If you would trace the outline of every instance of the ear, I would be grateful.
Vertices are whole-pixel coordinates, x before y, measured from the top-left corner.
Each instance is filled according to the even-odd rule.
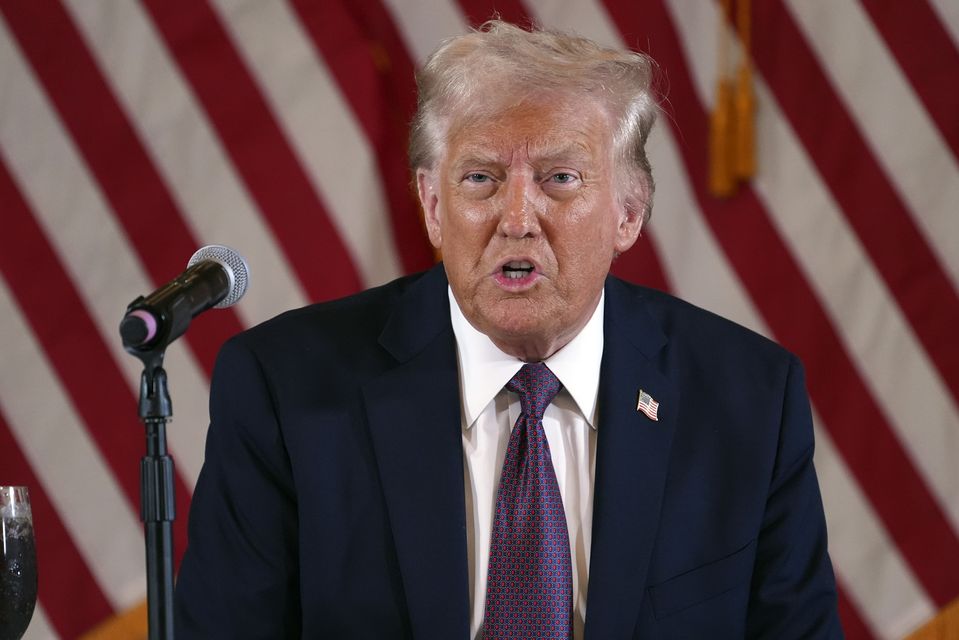
[[[614,248],[617,254],[621,254],[631,248],[638,238],[644,222],[645,205],[630,197],[620,205],[618,213],[620,219],[617,230]]]
[[[437,176],[435,172],[420,168],[416,172],[418,196],[424,213],[425,224],[430,241],[434,248],[438,250],[442,248],[441,216],[439,212]]]

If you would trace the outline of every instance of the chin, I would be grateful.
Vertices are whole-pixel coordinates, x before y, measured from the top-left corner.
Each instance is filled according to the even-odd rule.
[[[531,354],[537,354],[553,342],[551,328],[547,323],[534,321],[530,318],[519,322],[514,319],[508,322],[497,322],[488,324],[489,331],[484,331],[499,347],[508,353],[518,356],[524,359]],[[533,359],[542,359],[540,356]],[[544,356],[549,354],[540,354]]]
[[[502,300],[493,305],[486,307],[488,311],[482,314],[485,324],[500,334],[519,337],[541,332],[545,329],[547,324],[541,316],[543,307],[534,300],[523,298],[511,298],[513,299]]]

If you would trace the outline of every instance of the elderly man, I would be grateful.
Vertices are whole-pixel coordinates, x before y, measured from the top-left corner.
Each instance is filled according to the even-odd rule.
[[[491,22],[479,31],[448,41],[431,57],[418,77],[421,99],[411,138],[411,161],[430,239],[443,254],[443,265],[352,297],[287,313],[231,340],[222,351],[214,377],[206,461],[194,495],[188,547],[177,588],[177,637],[186,638],[591,638],[841,638],[820,496],[812,463],[813,434],[801,367],[795,358],[764,338],[659,292],[624,283],[607,275],[612,261],[634,244],[650,211],[653,186],[644,146],[657,109],[650,91],[651,62],[640,54],[606,49],[586,40]]]

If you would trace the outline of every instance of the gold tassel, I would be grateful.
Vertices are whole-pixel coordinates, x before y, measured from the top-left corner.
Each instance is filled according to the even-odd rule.
[[[755,99],[753,89],[750,53],[750,0],[738,0],[737,22],[742,48],[742,55],[736,79],[735,109],[734,174],[737,180],[748,180],[755,174],[756,166],[754,119],[755,115]]]
[[[716,197],[726,197],[732,195],[735,190],[735,177],[733,173],[733,148],[731,135],[733,127],[732,88],[729,81],[722,77],[717,84],[716,102],[711,117],[710,156],[710,192]]]
[[[719,26],[719,49],[715,105],[710,118],[709,179],[709,192],[716,197],[726,197],[732,195],[735,190],[733,131],[734,124],[733,119],[734,113],[732,87],[728,76],[728,51],[729,47],[726,22],[730,16],[731,0],[723,0],[722,5],[723,14]]]

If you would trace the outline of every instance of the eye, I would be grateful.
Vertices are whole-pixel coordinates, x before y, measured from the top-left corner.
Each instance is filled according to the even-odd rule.
[[[555,200],[561,201],[573,197],[582,192],[583,184],[582,174],[576,170],[560,167],[555,167],[543,173],[540,178],[540,187],[546,195]]]
[[[474,172],[466,175],[464,179],[465,181],[477,184],[482,184],[490,181],[490,176],[482,173]]]
[[[575,186],[580,180],[578,173],[571,171],[557,171],[548,175],[546,179],[546,184],[565,187],[566,186]]]

